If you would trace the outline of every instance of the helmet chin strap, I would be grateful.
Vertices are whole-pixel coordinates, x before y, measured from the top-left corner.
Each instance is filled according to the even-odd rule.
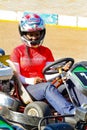
[[[31,47],[30,41],[28,40],[23,36],[21,38],[22,40],[27,46]]]
[[[36,48],[40,46],[41,44],[42,46],[43,40],[40,41],[40,44],[33,45],[31,41],[27,40],[24,36],[21,36],[22,41],[27,45],[27,46]]]

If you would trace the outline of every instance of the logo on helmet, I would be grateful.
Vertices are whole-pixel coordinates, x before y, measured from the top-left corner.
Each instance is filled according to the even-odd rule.
[[[40,18],[34,18],[30,17],[32,18],[28,19],[28,22],[31,24],[35,23],[36,24],[40,23]]]

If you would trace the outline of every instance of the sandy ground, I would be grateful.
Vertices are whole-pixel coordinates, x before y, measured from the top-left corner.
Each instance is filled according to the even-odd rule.
[[[44,41],[44,45],[49,47],[52,51],[56,60],[57,59],[64,57],[71,57],[75,59],[76,61],[87,60],[87,30],[83,29],[82,31],[82,29],[72,28],[66,28],[55,26],[47,25],[47,31],[46,36]],[[10,54],[14,47],[15,47],[20,44],[21,44],[21,41],[18,30],[18,23],[14,22],[0,22],[0,47],[4,49],[6,52],[6,54]]]

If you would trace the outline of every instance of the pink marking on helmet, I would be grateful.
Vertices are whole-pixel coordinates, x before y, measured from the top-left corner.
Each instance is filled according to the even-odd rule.
[[[33,15],[37,18],[41,18],[36,14]]]
[[[29,19],[30,17],[30,15],[25,15],[26,19]]]

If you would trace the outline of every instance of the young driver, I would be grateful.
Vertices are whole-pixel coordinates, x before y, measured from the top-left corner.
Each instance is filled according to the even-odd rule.
[[[15,48],[14,49],[12,53],[10,58],[14,63],[17,69],[21,81],[25,86],[29,93],[37,100],[41,100],[46,99],[54,108],[58,113],[63,114],[73,114],[75,109],[74,108],[73,104],[72,104],[65,99],[55,87],[54,85],[53,85],[49,82],[44,82],[44,76],[42,72],[43,68],[50,62],[54,62],[54,58],[50,49],[42,45],[46,32],[46,30],[45,25],[43,20],[39,15],[31,13],[25,12],[24,12],[23,16],[20,21],[19,26],[19,32],[23,43]]]

